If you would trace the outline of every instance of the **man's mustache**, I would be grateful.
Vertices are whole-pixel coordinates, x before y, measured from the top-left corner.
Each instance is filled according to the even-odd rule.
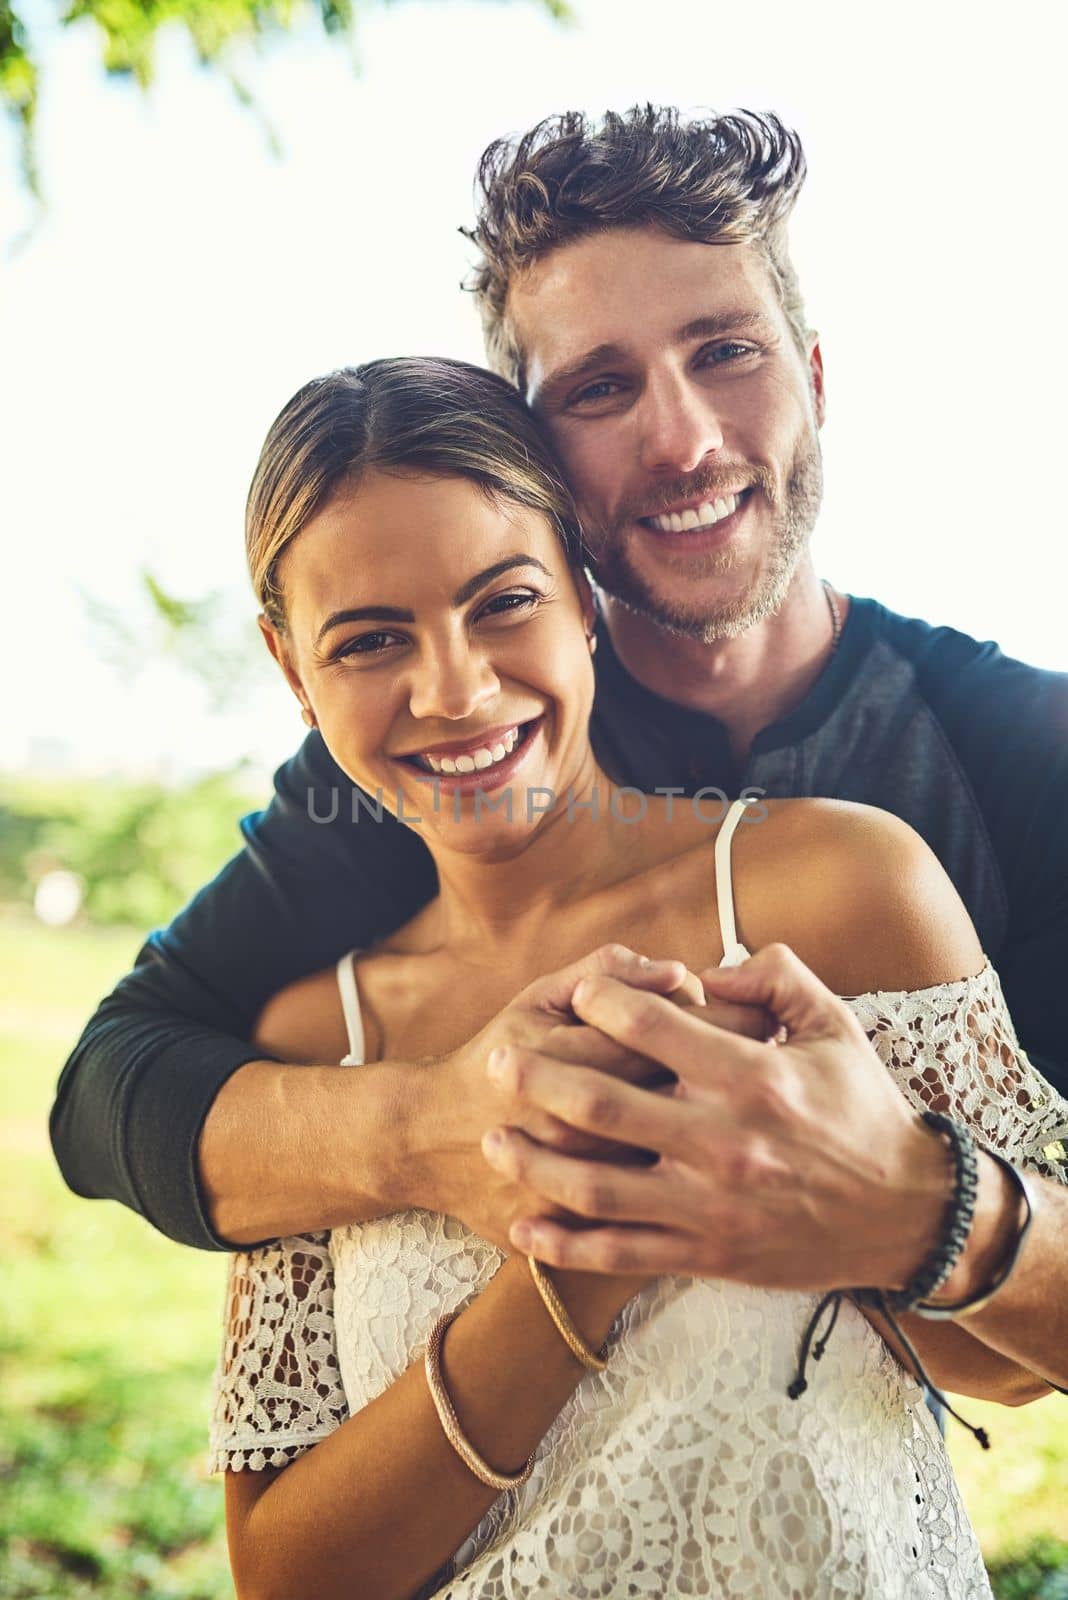
[[[764,467],[747,463],[730,469],[724,466],[708,467],[657,485],[622,502],[613,520],[617,529],[629,521],[662,515],[681,502],[708,502],[751,487],[761,490],[774,505],[777,498],[776,487],[772,473]]]

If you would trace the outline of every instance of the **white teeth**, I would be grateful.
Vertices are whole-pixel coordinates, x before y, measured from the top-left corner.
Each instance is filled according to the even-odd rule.
[[[648,519],[660,532],[680,532],[709,527],[733,513],[737,508],[740,498],[736,495],[717,498],[714,502],[703,502],[696,510],[691,508],[681,513],[668,513]]]
[[[468,773],[477,770],[484,770],[502,760],[514,749],[519,741],[520,735],[518,727],[513,729],[492,747],[483,747],[455,758],[427,755],[422,758],[434,772],[447,774]]]

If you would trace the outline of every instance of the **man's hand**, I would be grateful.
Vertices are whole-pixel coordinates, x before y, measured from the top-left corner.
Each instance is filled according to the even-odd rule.
[[[659,1152],[656,1165],[628,1168],[594,1163],[550,1148],[516,1125],[493,1130],[482,1146],[489,1163],[521,1189],[542,1198],[510,1232],[511,1244],[551,1265],[611,1272],[681,1273],[731,1279],[754,1285],[811,1290],[857,1285],[902,1286],[930,1252],[944,1212],[950,1170],[945,1147],[910,1108],[883,1067],[852,1013],[785,946],[773,944],[736,969],[712,969],[701,976],[706,992],[717,999],[764,1009],[788,1035],[779,1045],[728,1032],[698,1009],[684,1010],[607,974],[588,977],[572,996],[575,1015],[635,1054],[659,1063],[678,1078],[672,1090],[657,1093],[607,1075],[577,1071],[552,1049],[515,1040],[488,1070],[513,1098],[586,1132]],[[564,1228],[550,1216],[551,1205],[588,1219],[585,1229]]]
[[[428,1066],[427,1092],[414,1112],[405,1144],[407,1190],[426,1208],[457,1216],[477,1233],[508,1250],[510,1221],[537,1208],[564,1223],[569,1217],[568,1207],[549,1205],[523,1182],[495,1171],[482,1160],[481,1141],[486,1131],[504,1120],[543,1149],[563,1151],[592,1165],[608,1160],[637,1167],[655,1157],[638,1142],[623,1142],[574,1127],[514,1089],[493,1083],[486,1075],[486,1061],[501,1049],[542,1053],[577,1073],[652,1088],[672,1082],[671,1073],[630,1046],[579,1020],[572,1007],[572,995],[583,979],[597,979],[634,994],[644,994],[669,1010],[704,1003],[701,982],[679,961],[649,962],[622,945],[607,945],[574,964],[530,984],[467,1044]],[[766,1037],[767,1017],[760,1008],[728,1001],[715,1003],[714,1016],[721,1028],[745,1030],[754,1037]]]

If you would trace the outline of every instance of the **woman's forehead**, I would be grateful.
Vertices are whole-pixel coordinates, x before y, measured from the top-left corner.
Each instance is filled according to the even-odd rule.
[[[414,609],[452,596],[471,575],[506,557],[527,552],[552,571],[566,564],[560,541],[543,513],[490,495],[469,479],[373,471],[363,474],[356,485],[333,498],[294,540],[280,563],[279,574],[291,620],[308,622],[343,606],[383,605]]]

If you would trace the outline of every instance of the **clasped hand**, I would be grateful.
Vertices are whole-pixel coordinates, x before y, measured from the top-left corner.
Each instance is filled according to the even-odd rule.
[[[945,1154],[893,1083],[852,1013],[784,946],[775,944],[735,969],[712,969],[699,975],[707,1002],[693,982],[680,996],[616,962],[585,973],[570,991],[571,1025],[562,1019],[538,1037],[500,1041],[482,1060],[508,1109],[482,1141],[483,1155],[496,1172],[516,1186],[517,1202],[508,1236],[511,1246],[554,1266],[628,1275],[699,1274],[762,1286],[807,1290],[905,1282],[937,1226],[945,1194]],[[602,1141],[601,1148],[579,1146],[582,1137]]]

